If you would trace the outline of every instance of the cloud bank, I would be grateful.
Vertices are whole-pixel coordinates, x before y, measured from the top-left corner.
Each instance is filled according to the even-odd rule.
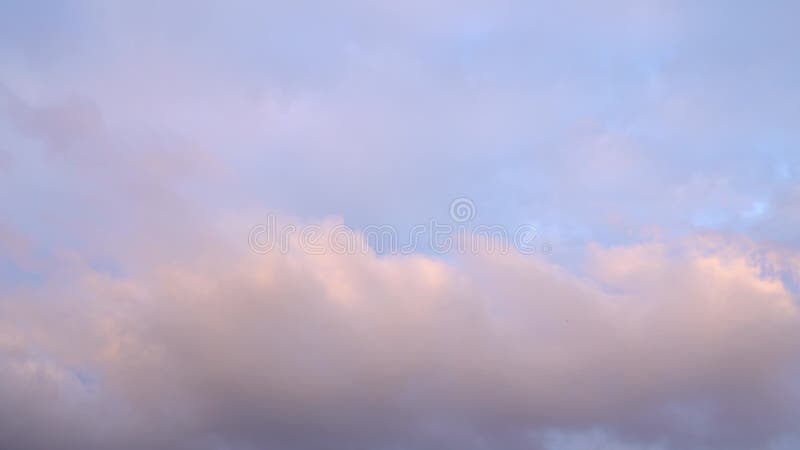
[[[297,251],[271,255],[225,252],[178,264],[164,263],[138,274],[109,274],[78,261],[59,264],[59,272],[41,286],[4,290],[0,304],[1,440],[7,448],[274,448],[278,449],[379,448],[554,448],[566,436],[592,446],[604,437],[617,445],[650,445],[656,448],[765,448],[795,431],[799,408],[800,318],[795,298],[775,274],[775,258],[715,236],[690,241],[592,249],[585,276],[576,276],[543,259],[514,255],[473,255],[447,262],[422,256],[312,255]]]

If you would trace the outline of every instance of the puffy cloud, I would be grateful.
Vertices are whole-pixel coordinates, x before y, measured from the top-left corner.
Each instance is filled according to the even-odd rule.
[[[581,278],[541,258],[482,253],[446,262],[422,256],[310,255],[299,250],[263,255],[224,251],[179,264],[164,261],[136,274],[109,275],[76,261],[40,286],[4,290],[0,304],[1,440],[9,448],[323,448],[555,448],[582,439],[667,448],[759,448],[792,431],[800,408],[796,378],[800,360],[800,319],[795,299],[777,277],[767,274],[752,249],[721,238],[700,238],[690,241],[609,248],[595,246]]]

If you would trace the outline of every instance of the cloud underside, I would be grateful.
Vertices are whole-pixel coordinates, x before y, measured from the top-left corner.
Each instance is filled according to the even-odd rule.
[[[277,449],[552,448],[565,436],[583,436],[596,444],[599,435],[616,443],[657,448],[759,448],[792,431],[800,404],[796,380],[800,348],[797,307],[791,294],[744,246],[697,240],[591,250],[585,276],[572,275],[539,257],[481,254],[444,261],[418,256],[335,255],[210,253],[187,262],[166,262],[125,274],[106,272],[77,261],[62,263],[46,284],[5,291],[0,304],[0,441],[8,448],[273,448]]]

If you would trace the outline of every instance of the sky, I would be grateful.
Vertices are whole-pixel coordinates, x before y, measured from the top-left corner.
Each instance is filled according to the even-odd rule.
[[[0,0],[0,449],[325,450],[708,450],[795,449],[800,447],[800,43],[798,2],[578,1],[196,1]]]

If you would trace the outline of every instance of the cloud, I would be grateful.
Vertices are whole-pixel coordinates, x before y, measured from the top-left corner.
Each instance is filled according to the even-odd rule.
[[[0,69],[0,78],[17,93],[49,112],[37,123],[41,128],[67,112],[76,124],[98,112],[115,137],[135,148],[156,147],[151,136],[162,133],[200,143],[237,176],[214,206],[235,200],[250,205],[265,205],[312,217],[337,213],[358,224],[432,216],[458,194],[495,206],[495,216],[503,222],[540,220],[568,239],[580,239],[588,227],[594,239],[618,238],[600,219],[612,208],[635,227],[660,224],[678,232],[691,232],[698,216],[718,229],[737,229],[739,212],[757,201],[771,201],[782,189],[772,170],[775,166],[796,164],[798,52],[794,51],[790,1],[766,7],[616,1],[599,8],[576,3],[561,7],[516,2],[386,6],[351,0],[333,6],[240,2],[223,7],[202,1],[156,8],[146,2],[115,6],[91,1],[50,9],[54,27],[20,3],[6,16],[27,20],[28,27],[6,26],[8,47],[15,50]],[[133,139],[131,129],[145,128],[151,139]],[[31,45],[31,35],[40,36],[43,45]],[[31,66],[27,59],[45,59]]]
[[[134,275],[112,276],[78,262],[34,289],[4,290],[0,304],[0,397],[0,441],[8,448],[268,448],[289,449],[360,448],[548,448],[556,433],[577,438],[599,428],[615,442],[669,448],[754,448],[792,431],[800,407],[796,379],[800,354],[800,320],[795,299],[778,279],[765,275],[746,247],[699,240],[609,248],[595,246],[584,277],[578,277],[542,259],[511,255],[476,255],[448,263],[422,256],[310,255],[297,251],[258,256],[228,251],[186,263],[162,262]]]
[[[237,2],[223,6],[209,2],[112,4],[90,0],[40,6],[7,1],[0,22],[0,448],[419,449],[569,448],[706,449],[794,448],[800,412],[797,299],[800,264],[793,224],[797,224],[798,60],[791,2],[763,6],[614,1],[597,8],[577,2],[562,7],[518,2],[413,2],[387,6],[350,0],[331,5]],[[246,253],[249,216],[277,210],[313,223],[332,214],[354,229],[382,222],[402,229],[447,214],[448,203],[463,196],[477,204],[476,223],[535,224],[539,236],[556,249],[552,259],[492,254],[439,258],[418,254],[403,257]]]

